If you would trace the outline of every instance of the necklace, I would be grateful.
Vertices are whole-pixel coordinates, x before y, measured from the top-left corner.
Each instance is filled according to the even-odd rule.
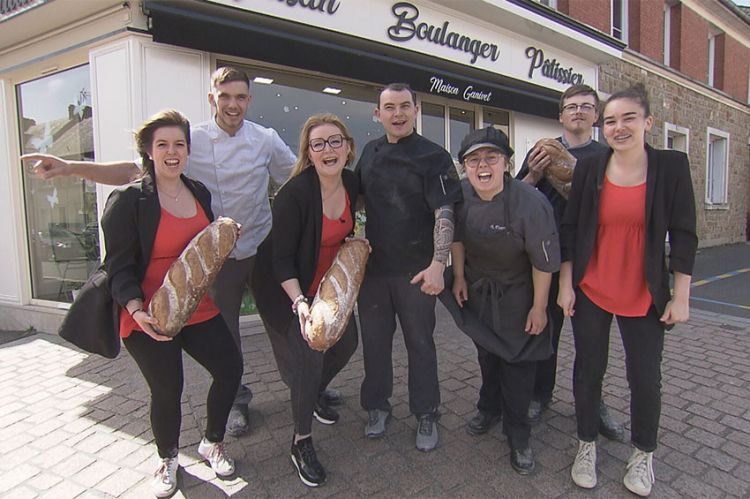
[[[164,190],[163,186],[158,190],[163,193],[169,198],[170,198],[175,202],[177,202],[182,191],[183,183],[181,182],[180,181],[175,194],[170,194],[165,188]],[[158,183],[157,186],[158,188]]]

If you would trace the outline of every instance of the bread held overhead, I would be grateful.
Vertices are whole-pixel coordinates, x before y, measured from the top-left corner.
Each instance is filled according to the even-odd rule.
[[[154,294],[149,304],[149,314],[159,321],[154,330],[163,335],[170,336],[177,335],[191,316],[236,244],[240,225],[229,217],[220,217],[200,232],[190,241],[181,254],[172,264],[166,274],[162,284]]]
[[[544,172],[545,176],[552,186],[563,196],[567,199],[569,191],[570,192],[573,173],[577,160],[558,140],[550,138],[542,138],[534,145],[533,149],[542,148],[550,159],[550,164],[546,167]]]
[[[322,279],[311,307],[312,325],[307,328],[307,341],[311,348],[318,351],[324,351],[333,346],[343,334],[353,311],[361,284],[363,280],[367,260],[370,252],[368,243],[360,239],[353,239],[344,243],[339,250],[331,266]]]

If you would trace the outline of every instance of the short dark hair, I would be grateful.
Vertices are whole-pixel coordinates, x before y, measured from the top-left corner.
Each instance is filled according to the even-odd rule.
[[[559,112],[562,113],[564,105],[565,100],[574,96],[579,95],[593,95],[595,105],[598,111],[599,105],[599,97],[596,91],[591,87],[587,85],[583,84],[577,84],[569,87],[564,91],[560,99],[559,104]]]
[[[237,68],[229,66],[225,66],[217,69],[211,76],[212,89],[216,89],[218,85],[219,85],[235,81],[245,82],[250,87],[250,80],[248,74]]]
[[[416,94],[413,90],[408,83],[390,83],[381,89],[378,95],[378,101],[377,106],[379,109],[380,102],[382,95],[385,91],[392,91],[396,92],[407,91],[410,93],[413,104],[417,105],[417,98]]]
[[[644,84],[640,82],[632,86],[614,93],[608,98],[604,106],[604,109],[610,103],[615,100],[622,99],[629,99],[639,104],[644,111],[646,117],[650,116],[650,106],[648,94]]]
[[[155,133],[158,129],[166,127],[177,127],[181,129],[185,136],[189,154],[190,150],[190,125],[189,121],[183,114],[176,110],[172,109],[167,109],[158,112],[145,120],[135,133],[136,148],[141,157],[144,168],[144,173],[148,172],[152,176],[154,176],[154,166],[153,162],[149,156],[153,142]]]

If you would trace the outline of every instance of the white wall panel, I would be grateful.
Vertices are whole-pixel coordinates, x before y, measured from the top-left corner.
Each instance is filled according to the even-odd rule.
[[[13,99],[13,86],[5,80],[0,80],[0,232],[3,236],[3,242],[0,247],[0,303],[7,303],[18,304],[22,303],[22,288],[21,269],[26,263],[24,256],[25,246],[22,236],[17,230],[20,225],[18,221],[22,218],[22,202],[20,198],[21,186],[21,177],[19,170],[17,133],[15,126]]]
[[[562,135],[562,126],[558,121],[519,113],[514,113],[513,142],[515,149],[514,161],[516,168],[516,172],[520,170],[521,166],[526,155],[538,139],[546,137],[553,138]]]

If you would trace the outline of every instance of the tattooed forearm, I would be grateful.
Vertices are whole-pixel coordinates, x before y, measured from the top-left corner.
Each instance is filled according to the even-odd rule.
[[[451,243],[453,242],[454,228],[454,214],[452,205],[445,205],[435,210],[434,243],[434,254],[433,259],[438,262],[446,264],[450,251]]]

